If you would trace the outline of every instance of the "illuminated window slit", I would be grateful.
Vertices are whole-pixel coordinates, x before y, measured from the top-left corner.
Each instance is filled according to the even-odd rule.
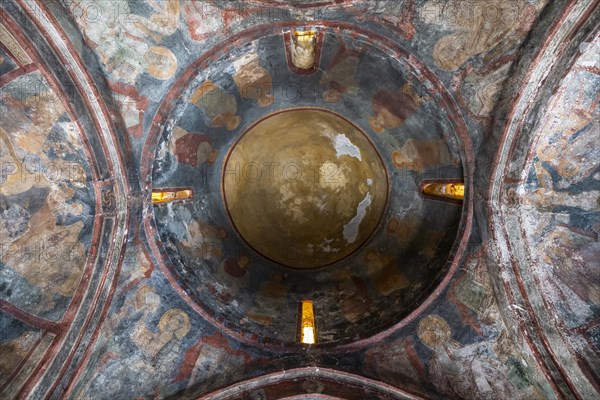
[[[319,70],[320,57],[323,38],[323,33],[312,29],[302,29],[287,31],[283,32],[284,44],[288,66],[291,71],[297,74],[304,75],[312,74]]]
[[[156,205],[157,204],[161,204],[168,203],[176,201],[187,200],[193,198],[193,190],[188,188],[186,189],[153,189],[152,194],[152,203]]]
[[[309,70],[313,68],[315,64],[316,48],[316,39],[315,32],[311,31],[295,31],[294,34],[292,44],[292,62],[295,67],[305,70]]]
[[[312,344],[316,343],[316,331],[314,315],[313,301],[309,300],[302,300],[300,308],[301,317],[300,322],[300,342],[304,344]]]
[[[303,41],[303,42],[316,40],[315,39],[315,32],[313,31],[295,31],[294,34],[296,41]]]
[[[447,199],[455,201],[464,201],[465,187],[464,182],[453,180],[451,181],[443,181],[425,182],[421,183],[421,191],[424,195],[438,198],[441,200]]]

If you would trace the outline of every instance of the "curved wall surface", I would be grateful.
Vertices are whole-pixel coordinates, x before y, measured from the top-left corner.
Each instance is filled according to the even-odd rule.
[[[0,398],[52,399],[57,398],[355,399],[438,398],[463,399],[583,399],[599,397],[598,166],[599,6],[596,0],[569,1],[517,0],[511,2],[412,0],[390,1],[331,0],[159,1],[5,0],[0,8]],[[315,344],[300,344],[301,302],[312,300],[316,331]]]

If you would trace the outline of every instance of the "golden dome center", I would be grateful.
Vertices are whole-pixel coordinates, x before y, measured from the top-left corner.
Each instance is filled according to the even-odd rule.
[[[329,265],[346,257],[359,248],[370,236],[378,224],[385,209],[388,190],[387,176],[382,160],[373,145],[362,131],[344,118],[332,112],[319,109],[295,109],[275,113],[261,120],[248,129],[233,147],[225,162],[223,173],[223,189],[226,206],[234,225],[244,240],[255,250],[271,260],[289,267],[307,269]]]

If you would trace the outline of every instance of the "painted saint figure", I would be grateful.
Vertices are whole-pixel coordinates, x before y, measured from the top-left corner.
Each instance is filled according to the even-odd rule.
[[[241,121],[241,117],[236,115],[237,109],[237,102],[235,96],[224,91],[211,81],[205,81],[194,93],[191,98],[191,103],[203,110],[211,127],[224,127],[229,131],[235,130],[239,125]]]

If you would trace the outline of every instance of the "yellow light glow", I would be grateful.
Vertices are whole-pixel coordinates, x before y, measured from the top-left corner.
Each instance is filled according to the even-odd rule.
[[[313,302],[310,300],[302,300],[301,309],[301,321],[300,342],[304,344],[312,344],[316,343],[316,335]]]
[[[306,327],[308,326],[304,327],[303,326],[302,337],[303,335],[302,343],[309,344],[313,344],[315,343],[314,330],[312,327]]]
[[[167,203],[179,200],[191,199],[193,196],[193,191],[190,189],[181,189],[183,190],[160,191],[152,191],[152,204],[158,204]]]
[[[424,185],[422,190],[424,194],[452,199],[463,200],[465,191],[464,183],[431,183]]]
[[[295,30],[294,35],[295,36],[297,41],[305,42],[313,40],[315,36],[315,32],[313,31],[296,31]]]

